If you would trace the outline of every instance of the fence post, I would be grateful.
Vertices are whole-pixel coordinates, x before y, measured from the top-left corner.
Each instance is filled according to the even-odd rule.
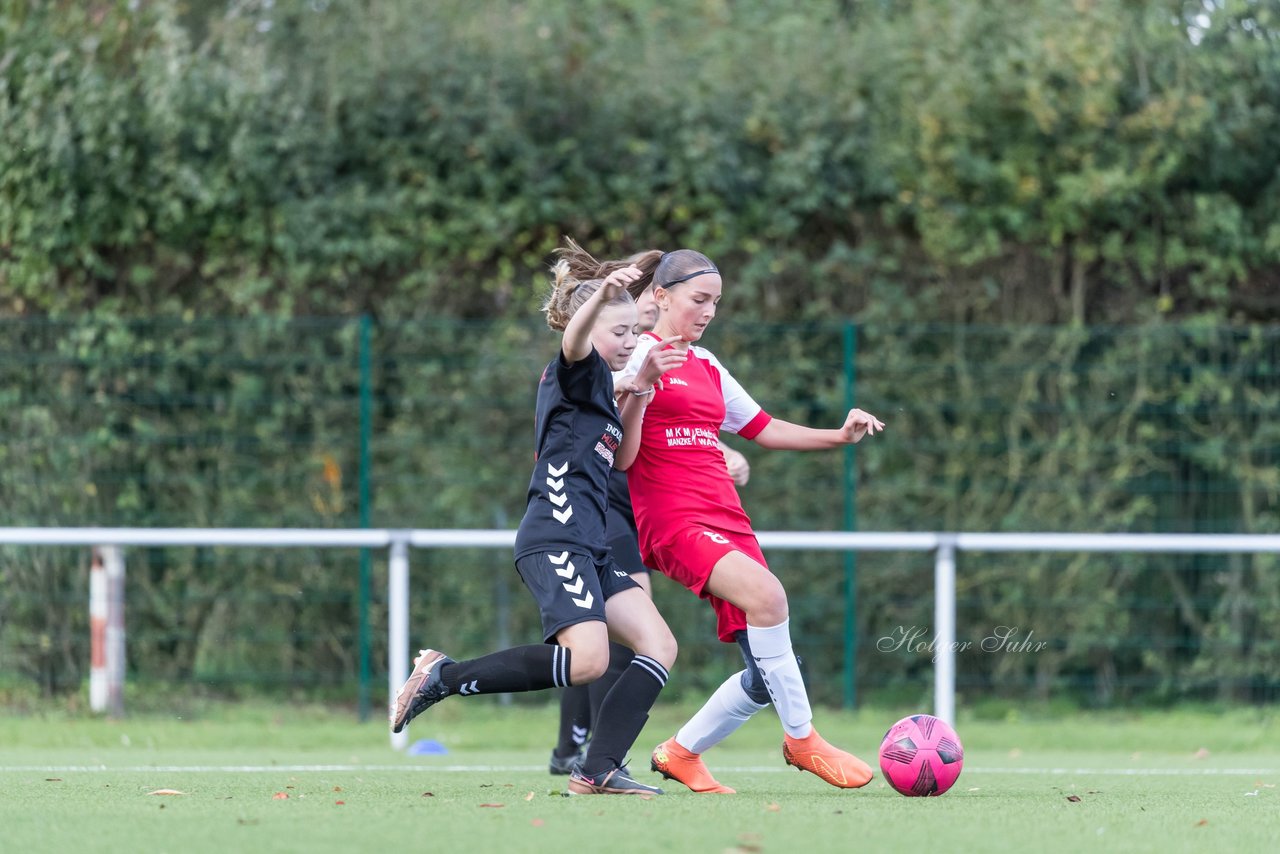
[[[843,678],[844,686],[843,698],[845,708],[854,708],[857,702],[856,683],[857,630],[856,613],[857,589],[856,579],[857,557],[855,551],[844,552],[844,583],[845,591]],[[846,444],[844,451],[843,491],[844,495],[844,529],[849,532],[857,531],[855,446]],[[852,409],[855,405],[857,326],[848,322],[843,329],[843,342],[845,373],[845,410]]]
[[[361,530],[370,527],[370,442],[372,405],[371,320],[367,314],[360,317],[359,336],[359,366],[360,382],[359,405],[359,519]],[[358,609],[358,659],[359,675],[358,698],[358,720],[364,722],[370,717],[371,645],[370,639],[371,557],[370,549],[360,550]]]
[[[122,550],[117,546],[97,546],[92,551],[90,577],[91,664],[89,689],[91,711],[105,712],[112,717],[122,717],[124,712],[123,695],[125,668],[124,576],[125,569]]]
[[[956,604],[955,571],[956,537],[952,534],[940,534],[935,559],[935,705],[934,716],[954,725],[955,699],[955,626]]]
[[[408,535],[403,532],[393,537],[390,550],[388,573],[388,617],[389,705],[394,702],[399,689],[410,673],[409,646],[409,582]],[[408,731],[390,734],[392,749],[402,749],[408,745]]]

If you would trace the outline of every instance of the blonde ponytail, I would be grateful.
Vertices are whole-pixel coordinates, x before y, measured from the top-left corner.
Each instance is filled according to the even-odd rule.
[[[553,287],[551,292],[543,303],[542,310],[546,315],[547,323],[552,330],[563,332],[577,308],[590,296],[590,292],[581,295],[584,283],[574,276],[569,262],[561,258],[552,266]]]
[[[574,262],[562,257],[551,268],[554,284],[551,292],[544,302],[542,309],[546,316],[548,326],[554,331],[563,332],[573,316],[581,307],[599,288],[603,283],[603,277],[582,280],[575,275]],[[624,291],[620,296],[611,301],[608,305],[628,304],[633,302],[631,295]]]

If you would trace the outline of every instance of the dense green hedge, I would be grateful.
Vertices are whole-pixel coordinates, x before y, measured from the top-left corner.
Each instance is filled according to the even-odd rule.
[[[127,313],[471,315],[529,311],[532,281],[564,232],[603,252],[689,245],[708,251],[727,270],[738,315],[794,319],[841,313],[888,319],[1113,322],[1204,312],[1225,320],[1274,316],[1280,250],[1280,14],[1271,3],[1098,0],[1087,3],[1029,0],[1015,6],[947,0],[884,3],[672,0],[561,2],[289,0],[216,4],[65,0],[5,6],[0,26],[0,312],[18,314],[103,309]]]

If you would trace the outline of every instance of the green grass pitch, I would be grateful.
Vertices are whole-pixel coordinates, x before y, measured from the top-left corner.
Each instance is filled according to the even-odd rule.
[[[877,778],[864,790],[840,791],[782,764],[777,718],[763,713],[706,758],[719,779],[739,790],[734,796],[698,796],[670,783],[661,798],[563,797],[564,779],[550,777],[545,766],[555,727],[555,708],[447,701],[411,725],[410,739],[436,739],[448,748],[447,756],[408,756],[391,751],[384,724],[357,724],[353,715],[282,705],[193,707],[181,716],[140,715],[116,722],[64,716],[0,716],[0,834],[3,851],[95,852],[564,851],[648,852],[951,851],[1280,851],[1280,753],[1275,712],[1266,709],[1063,715],[993,721],[964,719],[957,728],[966,746],[965,770],[952,791],[937,799],[904,799]],[[908,710],[819,711],[818,723],[823,735],[872,762],[883,730]],[[647,750],[673,732],[690,708],[658,708],[633,753],[632,766],[642,780],[658,782],[648,769]]]

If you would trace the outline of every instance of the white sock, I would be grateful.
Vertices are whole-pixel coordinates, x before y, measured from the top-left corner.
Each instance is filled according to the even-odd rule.
[[[765,683],[786,733],[794,738],[806,738],[812,730],[812,713],[806,689],[792,648],[788,620],[776,626],[760,628],[748,625],[747,634],[751,653],[764,677]]]
[[[704,705],[676,734],[676,742],[692,753],[699,754],[717,744],[735,731],[753,715],[765,707],[753,701],[742,687],[742,678],[745,671],[741,671],[727,679],[713,694]]]

